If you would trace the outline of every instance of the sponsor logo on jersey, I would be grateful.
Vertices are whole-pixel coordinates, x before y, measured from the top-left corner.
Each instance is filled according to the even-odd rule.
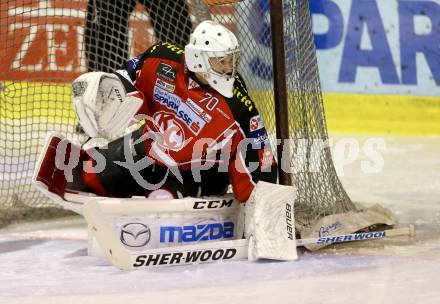
[[[201,130],[205,125],[206,121],[204,120],[194,112],[193,112],[187,104],[182,102],[180,105],[176,114],[176,117],[187,125],[193,134],[198,135]]]
[[[254,106],[250,98],[247,94],[242,93],[236,86],[234,86],[233,91],[234,96],[249,110],[247,111],[252,111],[254,108]]]
[[[143,53],[139,55],[135,57],[134,57],[127,62],[127,70],[131,71],[136,70],[139,68],[139,64],[141,59],[141,57],[145,54]]]
[[[206,241],[224,239],[229,239],[234,237],[234,222],[225,222],[223,223],[217,223],[205,224],[182,226],[168,226],[160,227],[160,243],[174,243]]]
[[[184,53],[184,50],[181,48],[175,45],[168,42],[164,42],[160,44],[163,46],[164,46],[171,51],[179,55]]]
[[[192,99],[188,98],[186,102],[187,104],[196,114],[200,116],[201,115],[204,113],[204,110],[193,101]]]
[[[271,167],[274,161],[274,158],[272,152],[269,150],[271,149],[262,149],[258,150],[258,153],[260,161],[260,166],[263,171]]]
[[[264,146],[268,144],[268,136],[265,128],[261,128],[254,131],[249,132],[249,138],[253,139],[253,143],[256,145],[260,145],[262,149]]]
[[[142,247],[148,244],[150,240],[151,236],[151,232],[148,226],[144,224],[140,223],[129,223],[122,226],[121,231],[120,238],[121,242],[127,246],[132,247]]]
[[[182,102],[181,98],[174,94],[172,94],[165,90],[157,86],[155,86],[153,92],[153,99],[161,104],[174,111],[176,113],[179,107]]]
[[[193,110],[176,95],[155,86],[153,92],[153,98],[158,102],[164,105],[169,109],[176,113],[175,117],[179,120],[183,122],[195,135],[198,135],[200,131],[206,124],[206,122],[210,117],[204,119],[196,114]]]
[[[222,108],[216,107],[216,110],[223,116],[227,119],[229,120],[230,118],[230,116],[226,114],[223,110],[220,109]]]
[[[191,109],[193,111],[199,116],[206,122],[208,123],[211,122],[212,118],[212,116],[207,113],[198,105],[192,100],[189,97],[186,102],[187,104]]]
[[[255,131],[264,128],[264,126],[260,115],[256,115],[250,119],[250,131]]]
[[[156,81],[156,86],[165,90],[171,93],[173,93],[175,89],[175,86],[166,82],[161,79],[158,78]]]
[[[144,266],[145,267],[151,266],[170,265],[186,264],[202,262],[207,262],[231,259],[236,256],[237,249],[233,248],[228,248],[226,249],[218,249],[194,250],[179,252],[165,253],[161,253],[145,255],[141,255],[137,256],[134,264],[133,265],[135,268]]]
[[[158,111],[153,117],[156,124],[160,128],[159,131],[162,135],[162,140],[155,141],[158,145],[165,149],[169,149],[175,151],[180,150],[185,144],[185,134],[182,128],[179,123],[174,120],[175,116],[173,114],[162,111]]]
[[[212,116],[205,112],[203,112],[200,116],[204,121],[208,123],[211,122],[212,118]]]
[[[177,74],[177,69],[166,63],[162,62],[161,62],[158,67],[156,71],[156,75],[165,79],[171,82],[175,82]]]
[[[194,89],[200,86],[199,85],[199,84],[191,78],[189,78],[188,85],[188,90]]]
[[[191,131],[196,134],[198,134],[199,133],[201,128],[199,124],[197,123],[192,123],[190,126]]]

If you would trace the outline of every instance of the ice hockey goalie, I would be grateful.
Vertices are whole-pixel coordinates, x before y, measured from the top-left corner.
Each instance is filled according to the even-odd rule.
[[[239,44],[234,34],[225,27],[217,23],[206,21],[197,26],[184,49],[166,42],[156,44],[126,63],[121,69],[111,73],[95,72],[81,75],[72,84],[75,109],[81,125],[90,137],[116,138],[103,147],[85,149],[57,134],[51,134],[48,138],[34,174],[34,181],[39,189],[55,200],[69,202],[72,192],[111,198],[121,198],[120,202],[133,197],[157,198],[170,200],[186,197],[223,196],[231,184],[234,197],[240,202],[248,202],[247,233],[250,240],[255,240],[256,235],[261,236],[279,226],[282,231],[290,227],[280,219],[286,216],[286,200],[293,211],[293,195],[284,196],[279,200],[272,198],[272,202],[279,202],[278,207],[273,209],[267,190],[260,190],[258,197],[266,195],[265,202],[255,212],[255,200],[248,201],[259,182],[275,183],[277,166],[272,154],[266,129],[253,101],[249,96],[244,80],[237,72],[239,54]],[[245,232],[240,223],[245,220],[225,218],[211,215],[206,227],[223,227],[227,223],[231,234],[227,238],[241,238]],[[269,256],[253,241],[253,258]],[[137,130],[123,135],[127,126],[135,122],[142,122]],[[171,227],[192,227],[194,221],[202,225],[197,216],[184,224]],[[294,242],[294,232],[283,233],[289,242]],[[265,226],[258,225],[255,218],[264,218]],[[160,244],[160,232],[156,231],[156,244]],[[125,224],[112,224],[119,227],[121,235]],[[296,251],[292,248],[287,255],[290,259]],[[269,246],[272,252],[284,253]],[[191,240],[199,241],[196,233]],[[272,221],[265,214],[274,216]]]
[[[117,197],[148,196],[157,189],[169,192],[170,197],[223,194],[231,183],[235,197],[240,201],[246,201],[258,181],[276,182],[276,163],[272,155],[266,131],[255,105],[248,94],[244,80],[236,71],[239,54],[239,44],[234,34],[222,25],[207,21],[201,23],[191,36],[191,41],[183,48],[164,42],[154,45],[144,52],[126,63],[123,68],[112,74],[97,72],[84,74],[74,81],[73,88],[75,109],[82,127],[92,137],[105,137],[110,138],[122,133],[128,124],[133,122],[133,116],[145,123],[137,130],[110,142],[107,146],[87,151],[79,149],[78,160],[69,159],[69,164],[78,164],[72,168],[68,187],[105,196]]]

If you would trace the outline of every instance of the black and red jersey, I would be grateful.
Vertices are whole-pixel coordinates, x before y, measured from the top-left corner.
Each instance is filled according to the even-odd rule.
[[[154,139],[145,141],[145,153],[159,165],[178,167],[181,171],[199,167],[217,167],[221,170],[227,171],[236,197],[239,201],[246,201],[251,193],[257,181],[261,180],[275,182],[276,174],[276,165],[269,144],[267,133],[256,107],[249,95],[245,83],[239,74],[235,75],[233,98],[226,98],[209,86],[198,83],[196,76],[185,67],[183,49],[168,43],[158,43],[143,53],[127,62],[124,68],[115,72],[123,82],[128,92],[139,96],[145,101],[138,113],[148,116],[145,120],[144,133],[151,133],[149,137]],[[214,184],[215,180],[205,181]]]

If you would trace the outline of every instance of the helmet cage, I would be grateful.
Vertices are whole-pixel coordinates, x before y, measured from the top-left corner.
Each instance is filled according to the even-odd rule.
[[[231,77],[233,78],[236,74],[239,61],[240,54],[240,50],[238,48],[230,51],[223,51],[219,52],[211,51],[205,51],[208,59],[207,69],[207,73],[213,74],[218,76],[227,78]],[[216,67],[221,68],[228,64],[230,65],[230,71],[224,72],[219,71]],[[225,62],[228,58],[232,58],[230,63]]]

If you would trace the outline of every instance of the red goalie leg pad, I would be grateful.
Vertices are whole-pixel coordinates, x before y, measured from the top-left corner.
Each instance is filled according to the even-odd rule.
[[[67,182],[65,175],[63,170],[57,168],[57,163],[59,163],[57,159],[57,150],[59,143],[64,139],[55,135],[50,138],[42,160],[36,174],[35,180],[44,183],[47,187],[49,191],[54,193],[64,198],[64,194]],[[66,149],[66,154],[65,152],[63,163],[65,163],[69,156],[72,148],[72,144],[68,143]]]
[[[102,185],[96,173],[94,172],[93,167],[93,161],[94,160],[90,159],[85,163],[85,170],[82,174],[82,178],[85,183],[89,189],[90,189],[96,194],[102,196],[109,196],[107,192]]]

